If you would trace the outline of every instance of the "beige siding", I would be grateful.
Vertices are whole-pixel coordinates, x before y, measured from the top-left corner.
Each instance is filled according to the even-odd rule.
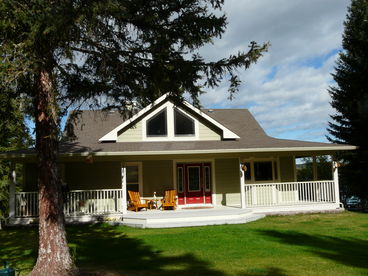
[[[164,190],[173,188],[173,162],[170,160],[150,160],[146,161],[143,161],[143,167],[142,165],[143,175],[143,196],[148,197],[152,197],[154,192],[156,192],[157,196],[162,196]]]
[[[280,178],[281,182],[293,182],[294,180],[294,159],[292,156],[289,156],[285,157],[280,157]]]
[[[127,129],[122,130],[119,134],[118,132],[117,142],[133,142],[142,141],[142,122],[140,121],[138,122],[129,128]]]
[[[240,204],[240,186],[239,165],[239,161],[236,157],[231,159],[215,159],[215,170],[216,192],[216,203],[219,205],[236,205]]]
[[[120,162],[96,162],[91,164],[83,163],[65,163],[65,180],[68,185],[70,190],[77,190],[100,189],[117,189],[121,188],[121,166]]]
[[[205,124],[204,123],[199,121],[198,123],[199,125],[199,140],[221,140],[221,135],[214,130],[209,126]]]

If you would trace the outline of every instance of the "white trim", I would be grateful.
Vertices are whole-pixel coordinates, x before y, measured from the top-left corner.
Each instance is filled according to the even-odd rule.
[[[13,162],[11,162],[11,171],[9,185],[9,217],[11,218],[15,217],[15,199],[16,181],[16,176],[15,163]]]
[[[339,185],[338,168],[338,163],[335,161],[333,161],[332,164],[333,175],[333,179],[335,186],[335,202],[339,204],[340,204],[340,198]]]
[[[294,180],[296,183],[297,179],[297,173],[296,162],[296,158],[295,156],[291,156],[293,157],[293,165],[294,163],[293,170],[293,174]]]
[[[159,98],[151,104],[146,107],[130,118],[99,139],[100,142],[117,141],[117,136],[118,132],[142,116],[151,109],[165,100],[169,96],[169,92]],[[204,119],[217,127],[223,131],[222,138],[224,139],[239,139],[240,137],[221,124],[204,113],[204,112],[190,104],[190,103],[184,100],[183,104]],[[173,109],[169,110],[168,108],[168,116],[167,120],[168,136],[171,132],[173,135],[176,141],[196,140],[192,136],[188,137],[175,137],[174,134]],[[167,137],[170,139],[162,139],[166,137],[146,137],[145,126],[145,118],[141,121],[143,121],[143,126],[142,130],[144,135],[141,136],[146,138],[150,141],[157,140],[152,138],[162,138],[159,140],[169,140],[173,138],[173,137]],[[186,112],[176,106],[174,107],[177,108],[185,114],[195,120],[195,136],[198,140],[198,121]],[[175,106],[172,102],[169,101],[162,106],[165,106],[168,104]],[[156,114],[157,110],[151,113]],[[190,139],[182,139],[184,138],[192,138]]]
[[[244,173],[242,169],[242,163],[239,157],[239,169],[240,191],[241,207],[242,209],[246,208],[245,191],[245,180]]]
[[[121,163],[121,175],[122,193],[122,213],[125,214],[127,213],[127,207],[128,209],[127,202],[127,193],[126,172],[126,168],[125,163]]]

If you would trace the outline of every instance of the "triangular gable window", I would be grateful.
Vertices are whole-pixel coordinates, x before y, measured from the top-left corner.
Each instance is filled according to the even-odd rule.
[[[147,129],[146,127],[147,132],[147,136],[155,137],[156,136],[167,136],[167,113],[166,108],[148,120],[147,121]]]
[[[194,120],[185,115],[181,112],[175,108],[174,113],[175,135],[176,136],[191,136],[195,135],[195,125]]]

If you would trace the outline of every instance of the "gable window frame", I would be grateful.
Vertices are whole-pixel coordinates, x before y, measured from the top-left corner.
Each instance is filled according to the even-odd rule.
[[[181,108],[175,105],[171,102],[167,101],[157,108],[151,112],[145,117],[141,119],[142,125],[142,141],[164,142],[165,141],[194,141],[199,140],[199,120]],[[166,136],[148,135],[147,128],[147,122],[149,121],[157,115],[165,109],[166,109],[166,118],[167,134]],[[194,121],[194,135],[175,135],[175,121],[174,114],[176,109],[180,111],[184,115],[190,119]]]

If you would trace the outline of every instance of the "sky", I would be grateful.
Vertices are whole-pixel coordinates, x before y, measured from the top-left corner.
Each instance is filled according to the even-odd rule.
[[[330,119],[328,115],[335,114],[330,105],[330,97],[327,90],[329,86],[334,84],[332,75],[341,45],[344,21],[350,1],[346,0],[248,0],[226,0],[223,9],[228,19],[227,29],[221,39],[215,39],[213,45],[208,45],[201,49],[202,55],[207,59],[217,59],[247,49],[249,42],[254,40],[259,43],[270,42],[269,51],[247,70],[239,70],[239,75],[243,83],[234,100],[230,101],[227,94],[228,82],[214,89],[210,89],[200,98],[202,106],[206,108],[248,108],[268,134],[273,137],[291,139],[326,142],[327,124]]]
[[[242,84],[234,100],[228,100],[228,82],[223,83],[215,89],[207,89],[207,93],[200,97],[201,105],[205,108],[248,108],[264,129],[268,135],[279,138],[326,142],[327,126],[330,116],[334,111],[330,105],[330,97],[327,90],[330,85],[334,85],[332,74],[341,46],[343,24],[350,0],[226,0],[222,11],[227,15],[228,21],[227,28],[221,39],[215,39],[213,43],[200,49],[200,53],[208,60],[216,60],[241,51],[246,51],[250,41],[255,41],[259,43],[269,42],[271,45],[267,53],[247,70],[239,70],[239,74]],[[34,127],[31,121],[27,121],[30,128]],[[66,118],[62,119],[63,126]]]

